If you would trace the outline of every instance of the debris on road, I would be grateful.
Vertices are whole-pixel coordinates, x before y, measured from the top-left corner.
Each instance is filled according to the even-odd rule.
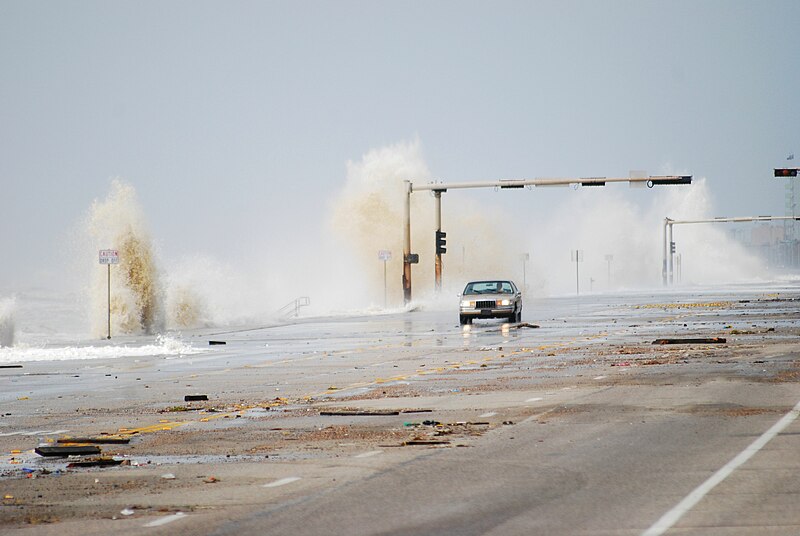
[[[200,394],[196,395],[185,395],[184,399],[186,402],[195,401],[208,401],[208,396],[204,394]]]
[[[711,338],[667,338],[654,340],[651,344],[657,345],[680,344],[723,344],[727,342],[725,338],[717,337]]]
[[[127,444],[130,442],[130,438],[117,437],[111,436],[106,437],[100,436],[102,437],[87,437],[65,438],[60,438],[55,442],[59,444]]]
[[[77,455],[92,455],[101,453],[101,449],[96,446],[39,446],[34,449],[35,453],[45,457],[65,457]]]
[[[120,459],[116,459],[109,457],[100,457],[100,458],[70,462],[67,466],[68,468],[83,467],[97,467],[110,466],[123,465],[124,460]]]
[[[209,340],[209,345],[225,345],[228,343],[225,341],[213,340]]]
[[[320,411],[320,416],[391,416],[400,414],[400,410],[348,410],[326,410]]]
[[[427,445],[446,445],[451,443],[447,440],[425,439],[414,439],[412,440],[405,441],[401,444],[404,446]]]

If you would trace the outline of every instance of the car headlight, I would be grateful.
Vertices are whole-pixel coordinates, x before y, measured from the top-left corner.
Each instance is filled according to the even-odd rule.
[[[511,305],[512,301],[508,299],[503,299],[502,301],[501,299],[500,305],[505,306]]]
[[[461,307],[472,307],[472,303],[471,302],[466,300],[462,300],[460,304]]]

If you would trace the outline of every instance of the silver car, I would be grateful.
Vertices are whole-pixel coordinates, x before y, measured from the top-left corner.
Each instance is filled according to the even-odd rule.
[[[459,320],[461,325],[470,324],[474,318],[503,318],[511,322],[520,322],[522,311],[522,294],[512,280],[488,280],[486,281],[474,281],[467,284],[461,296]]]

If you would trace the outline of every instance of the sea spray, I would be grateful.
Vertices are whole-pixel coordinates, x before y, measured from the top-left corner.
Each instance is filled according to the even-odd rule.
[[[95,259],[91,267],[90,304],[91,329],[96,336],[105,334],[107,326],[107,289],[109,273],[111,282],[111,313],[112,333],[136,334],[141,333],[154,333],[164,328],[162,292],[152,244],[145,226],[143,212],[138,202],[134,188],[121,180],[113,180],[107,199],[93,202],[85,223],[86,233],[89,242],[87,256]],[[119,253],[119,264],[111,266],[110,271],[96,263],[96,257],[98,249],[117,249]]]
[[[574,192],[565,190],[546,215],[537,216],[529,228],[538,230],[525,240],[531,253],[530,269],[540,276],[546,294],[574,294],[576,290],[576,274],[580,276],[580,292],[660,287],[663,258],[663,222],[665,217],[676,219],[693,219],[708,218],[713,215],[713,204],[706,180],[698,177],[692,185],[660,187],[650,190],[633,190],[620,186],[610,186],[604,189],[580,188]],[[700,284],[727,283],[756,279],[764,270],[762,263],[727,235],[724,227],[711,225],[696,225],[675,227],[675,241],[683,259],[683,282]],[[570,250],[583,250],[583,261],[578,268],[571,261]]]
[[[15,331],[15,326],[14,317],[16,306],[15,298],[2,298],[0,301],[0,347],[10,347],[14,345]]]
[[[405,192],[404,179],[417,184],[425,184],[431,181],[431,174],[424,161],[419,140],[415,140],[372,150],[365,154],[360,161],[348,163],[346,183],[332,205],[329,232],[340,248],[340,258],[348,258],[349,273],[343,274],[337,286],[349,289],[346,299],[352,304],[383,303],[383,263],[378,260],[378,250],[391,250],[393,259],[387,263],[388,302],[390,307],[402,302],[403,231]],[[442,196],[442,227],[447,233],[448,252],[444,258],[444,293],[454,297],[466,280],[484,277],[510,277],[511,266],[516,266],[515,256],[519,253],[514,231],[499,231],[508,218],[490,201],[478,206],[464,195],[453,193]],[[434,296],[434,199],[430,192],[420,191],[411,195],[411,213],[412,253],[419,253],[420,263],[413,266],[412,285],[414,301],[431,300]]]

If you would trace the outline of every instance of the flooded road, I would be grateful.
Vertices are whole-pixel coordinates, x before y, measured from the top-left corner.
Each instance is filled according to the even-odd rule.
[[[456,311],[427,310],[370,316],[310,318],[274,325],[200,330],[174,334],[192,353],[20,363],[23,367],[0,369],[0,493],[2,534],[102,534],[121,530],[136,534],[526,534],[799,533],[800,424],[795,420],[800,399],[800,289],[786,284],[677,292],[636,293],[526,301],[522,325],[483,320],[461,328]],[[108,466],[68,466],[79,459],[44,458],[32,449],[68,438],[127,438],[127,444],[100,444]],[[132,338],[112,343],[133,348],[153,341]],[[208,400],[186,401],[187,396],[205,395]]]

